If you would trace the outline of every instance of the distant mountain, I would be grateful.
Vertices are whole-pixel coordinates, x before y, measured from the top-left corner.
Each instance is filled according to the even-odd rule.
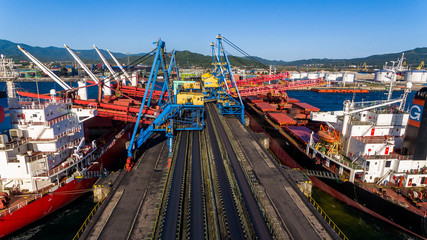
[[[251,57],[265,65],[284,66],[292,66],[312,64],[321,64],[325,66],[360,65],[365,62],[369,65],[374,65],[381,67],[386,62],[396,60],[401,57],[402,52],[398,53],[394,53],[375,55],[362,58],[342,59],[307,59],[292,61],[270,60],[255,56]],[[18,61],[21,60],[28,60],[24,54],[19,51],[16,45],[20,45],[40,60],[44,62],[61,61],[74,61],[71,56],[65,48],[51,47],[35,47],[24,44],[19,44],[9,41],[0,39],[0,53],[13,58]],[[198,66],[208,68],[211,66],[211,56],[190,52],[192,51],[177,51],[177,61],[180,67],[185,67]],[[416,48],[416,49],[404,51],[406,58],[407,65],[417,65],[422,61],[427,62],[427,48]],[[78,53],[79,57],[86,62],[99,63],[101,61],[95,50],[73,50]],[[245,57],[230,56],[229,58],[232,65],[238,67],[246,66],[255,67],[262,66]],[[135,54],[131,54],[128,59],[128,55],[121,53],[112,53],[123,63],[132,62],[144,55],[143,53]],[[111,59],[109,55],[105,50],[99,49],[107,59]],[[153,61],[151,57],[141,63],[148,65]]]
[[[320,59],[307,59],[292,61],[284,62],[286,61],[274,61],[256,57],[259,61],[267,65],[274,65],[291,66],[311,64],[320,64],[333,66],[346,65],[362,65],[365,61],[367,65],[375,65],[381,68],[386,62],[395,61],[399,59],[404,52],[405,54],[405,60],[408,65],[419,65],[422,61],[427,62],[427,48],[425,47],[423,48],[417,48],[397,53],[393,53],[385,54],[374,55],[362,58],[342,59],[326,59],[328,58]]]
[[[16,47],[19,45],[29,52],[38,59],[43,62],[60,61],[75,61],[65,48],[51,47],[36,47],[30,46],[26,44],[20,43],[16,43],[9,41],[0,39],[0,54],[3,54],[8,57],[11,57],[17,61],[24,60],[30,60]],[[94,49],[88,50],[78,50],[72,49],[83,60],[92,60],[101,61],[98,55]],[[128,56],[126,54],[112,52],[116,58],[124,58]],[[107,51],[100,49],[101,53],[108,59],[112,59],[111,58]]]

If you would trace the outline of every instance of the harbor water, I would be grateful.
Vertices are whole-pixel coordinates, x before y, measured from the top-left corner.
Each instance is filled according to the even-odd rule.
[[[347,236],[350,239],[374,239],[378,240],[393,239],[417,239],[405,233],[395,227],[380,221],[337,200],[318,189],[314,189],[313,197]],[[45,218],[38,221],[10,236],[6,239],[20,240],[39,239],[72,239],[74,235],[80,227],[94,206],[91,194],[87,194],[78,200]],[[327,111],[342,110],[344,100],[353,98],[355,102],[387,99],[386,92],[373,92],[365,94],[354,94],[320,93],[309,91],[288,91],[289,97],[295,98],[319,108],[323,111]],[[54,89],[58,91],[62,90],[55,82],[40,82],[38,84],[39,94],[49,93],[50,89]],[[37,92],[37,85],[33,82],[16,83],[17,88],[20,88],[30,92]],[[93,87],[88,90],[88,94],[90,98],[95,98],[97,94],[97,88]],[[400,91],[398,92],[393,92],[393,99],[398,97],[404,92]],[[412,101],[414,91],[408,95],[408,106]],[[5,91],[6,87],[4,82],[0,82],[0,91]]]

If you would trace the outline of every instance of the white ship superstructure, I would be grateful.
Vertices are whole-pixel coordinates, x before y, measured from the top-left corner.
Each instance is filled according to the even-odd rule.
[[[12,128],[9,131],[8,135],[4,134],[0,135],[0,173],[4,189],[11,188],[17,191],[24,191],[33,192],[57,182],[63,177],[67,175],[71,172],[82,168],[73,166],[82,159],[82,154],[78,153],[84,145],[84,137],[82,124],[79,120],[78,115],[72,111],[71,101],[59,101],[36,102],[32,101],[28,102],[24,101],[19,101],[20,108],[10,108],[9,111]],[[85,165],[89,164],[90,160],[88,158]]]
[[[317,121],[327,121],[331,127],[327,132],[331,137],[334,131],[339,133],[340,138],[328,142],[320,140],[317,144],[312,139],[307,148],[307,152],[317,159],[327,167],[351,182],[357,180],[368,183],[384,184],[389,181],[403,187],[420,186],[427,186],[427,158],[414,158],[413,154],[402,154],[403,142],[409,136],[406,131],[408,123],[413,116],[404,110],[404,105],[409,89],[407,89],[401,98],[395,100],[355,103],[344,101],[344,111],[312,113],[311,119]],[[336,151],[332,151],[335,142]]]
[[[17,99],[13,87],[13,69],[10,61],[2,56],[0,60],[1,76],[7,79],[8,94],[0,91],[0,191],[24,192],[36,192],[49,187],[57,185],[63,181],[69,182],[73,179],[72,174],[88,167],[93,159],[91,154],[96,148],[94,144],[85,145],[83,122],[97,114],[96,110],[76,108],[72,108],[72,100],[59,100],[54,97],[56,91],[52,90],[52,99],[48,101],[42,101],[35,99]]]

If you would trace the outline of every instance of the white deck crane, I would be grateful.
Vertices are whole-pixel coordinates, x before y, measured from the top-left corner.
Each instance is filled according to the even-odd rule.
[[[108,62],[103,55],[95,45],[93,45],[94,48],[106,66],[110,72],[113,77],[118,81],[121,79],[117,76],[117,75],[113,70],[111,66]]]
[[[46,74],[50,76],[53,80],[65,90],[71,90],[72,88],[62,80],[49,69],[45,66],[37,59],[24,49],[21,46],[17,45],[18,49],[22,52],[33,62]]]
[[[65,44],[64,45],[64,46],[69,52],[73,57],[85,71],[93,81],[97,84],[99,84],[100,83],[98,79],[95,75],[95,74],[91,72],[88,68],[76,54]],[[105,96],[111,96],[110,79],[111,78],[107,78],[103,81],[104,85],[103,89],[104,95]],[[100,98],[100,97],[101,96],[97,97]]]
[[[132,82],[131,80],[131,76],[126,72],[119,62],[112,53],[108,50],[107,51],[110,55],[116,64],[120,69],[123,73],[125,77],[128,81]]]
[[[98,79],[88,68],[74,52],[65,44],[64,45],[64,46],[69,52],[72,56],[79,64],[85,71],[93,81],[97,84],[99,84],[99,80]]]

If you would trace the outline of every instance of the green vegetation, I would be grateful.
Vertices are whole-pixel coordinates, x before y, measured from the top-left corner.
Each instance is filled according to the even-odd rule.
[[[368,65],[372,65],[380,69],[385,63],[400,58],[402,53],[391,53],[389,54],[374,55],[364,58],[342,59],[306,59],[286,62],[286,61],[269,60],[258,57],[253,57],[265,65],[272,65],[289,70],[296,70],[298,65],[300,71],[314,70],[321,67],[321,69],[335,71],[346,68],[346,66],[353,65],[360,66],[364,61]],[[74,60],[65,48],[51,47],[34,47],[24,44],[20,44],[23,47],[43,62],[61,61],[74,62]],[[195,67],[210,68],[211,64],[211,56],[194,53],[186,50],[177,52],[177,62],[181,68]],[[413,68],[419,65],[421,61],[427,62],[427,48],[417,48],[412,50],[404,51],[407,64]],[[28,60],[16,47],[18,44],[5,40],[0,40],[0,53],[13,58],[17,61]],[[229,59],[232,65],[237,67],[254,68],[262,68],[261,64],[258,64],[244,57],[230,56]],[[74,50],[85,63],[102,63],[95,50]],[[122,53],[112,53],[123,63],[131,63],[145,54],[143,53],[127,55]],[[140,63],[146,65],[151,65],[152,59],[151,57]],[[108,60],[110,55],[104,50],[100,50]]]

